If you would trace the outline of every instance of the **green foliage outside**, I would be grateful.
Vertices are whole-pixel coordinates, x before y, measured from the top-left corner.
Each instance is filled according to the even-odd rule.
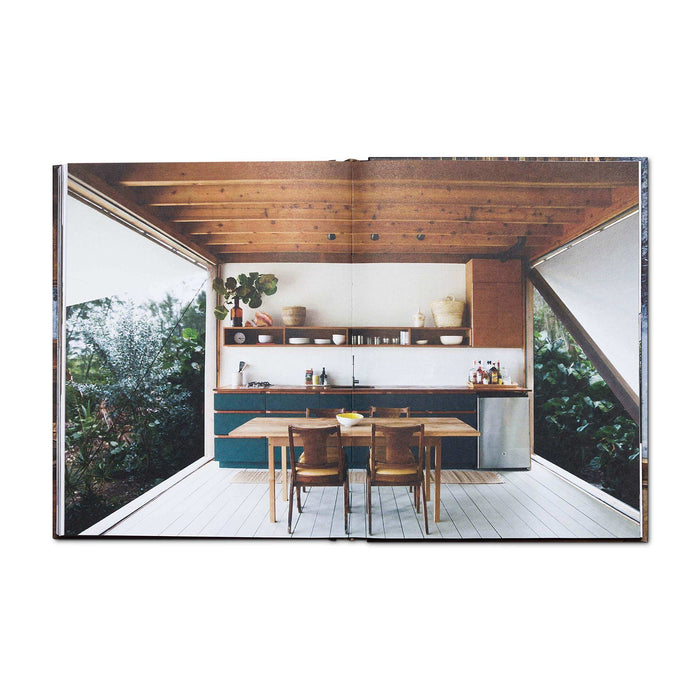
[[[535,334],[534,448],[536,453],[562,468],[609,493],[635,508],[639,508],[639,432],[637,426],[622,407],[580,348],[554,315],[544,300],[535,292],[534,330]]]
[[[203,383],[204,361],[205,295],[203,291],[183,314],[179,301],[171,297],[140,307],[115,300],[101,300],[71,307],[68,320],[66,403],[66,529],[66,535],[75,535],[203,455],[204,449]]]

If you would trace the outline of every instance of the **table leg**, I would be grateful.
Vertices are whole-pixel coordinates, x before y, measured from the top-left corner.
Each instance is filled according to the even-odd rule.
[[[425,457],[424,461],[425,467],[425,484],[426,500],[429,501],[431,500],[431,445],[428,443],[425,448]]]
[[[282,472],[283,494],[283,500],[288,502],[288,481],[287,458],[287,447],[283,445],[280,446],[281,452],[281,466]]]
[[[434,514],[434,522],[440,522],[440,511],[441,467],[441,440],[438,440],[435,445],[435,491]]]
[[[269,512],[270,522],[276,522],[276,513],[275,490],[276,486],[275,481],[274,447],[272,441],[268,439],[268,469],[269,491]]]

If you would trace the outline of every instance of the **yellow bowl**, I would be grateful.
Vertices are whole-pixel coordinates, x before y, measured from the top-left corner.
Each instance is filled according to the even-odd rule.
[[[347,426],[351,426],[358,423],[363,420],[364,416],[361,414],[352,412],[354,413],[342,413],[337,415],[336,417],[338,421],[341,425]]]

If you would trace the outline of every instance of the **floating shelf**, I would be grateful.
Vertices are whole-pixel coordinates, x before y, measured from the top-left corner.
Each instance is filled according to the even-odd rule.
[[[434,327],[415,328],[406,326],[400,327],[377,326],[335,327],[288,326],[276,327],[235,327],[225,326],[223,330],[223,346],[252,345],[264,347],[290,347],[294,348],[323,347],[341,348],[349,346],[354,347],[383,347],[388,348],[407,347],[458,348],[471,347],[471,327],[438,328]],[[441,335],[450,336],[461,336],[465,339],[459,345],[443,345],[440,341]],[[261,335],[272,335],[272,343],[260,343],[257,338]],[[341,335],[345,338],[343,344],[337,345],[332,340],[332,335]],[[310,342],[298,344],[290,343],[290,338],[307,338]],[[244,343],[237,343],[233,337],[240,332],[244,338]],[[316,339],[331,341],[325,344],[315,344]]]

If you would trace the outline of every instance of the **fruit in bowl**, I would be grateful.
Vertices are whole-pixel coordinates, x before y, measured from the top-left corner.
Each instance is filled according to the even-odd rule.
[[[364,416],[358,413],[351,412],[349,413],[345,413],[337,414],[336,418],[341,425],[348,427],[356,424],[363,420]]]

